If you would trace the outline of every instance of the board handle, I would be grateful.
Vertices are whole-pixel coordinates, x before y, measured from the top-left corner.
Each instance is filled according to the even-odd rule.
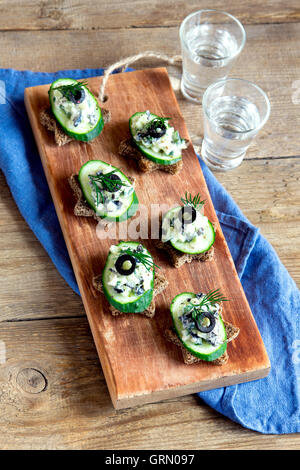
[[[128,66],[142,58],[153,57],[164,61],[171,65],[181,65],[182,59],[181,55],[177,55],[170,57],[164,54],[158,52],[152,51],[145,51],[138,54],[124,58],[117,62],[111,65],[105,70],[102,81],[100,87],[98,97],[101,102],[105,102],[109,98],[105,94],[105,88],[109,77],[111,73],[120,67],[122,73]]]

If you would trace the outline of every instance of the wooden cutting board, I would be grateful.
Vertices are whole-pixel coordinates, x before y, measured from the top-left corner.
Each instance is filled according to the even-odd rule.
[[[44,129],[39,122],[40,111],[49,106],[48,95],[49,84],[25,89],[25,103],[44,169],[66,243],[113,404],[118,409],[253,380],[265,377],[270,370],[270,363],[262,340],[238,277],[228,248],[219,224],[197,157],[191,143],[184,153],[184,168],[177,176],[158,171],[148,174],[139,174],[134,163],[127,161],[118,155],[118,147],[121,140],[129,136],[128,119],[134,112],[148,109],[157,115],[172,117],[172,123],[182,137],[189,139],[188,132],[181,114],[165,68],[158,68],[113,75],[109,78],[106,91],[108,98],[103,107],[111,111],[111,119],[100,135],[91,143],[72,142],[60,148],[55,145],[52,133]],[[185,192],[198,193],[206,200],[205,213],[217,226],[214,258],[211,262],[186,264],[179,269],[171,267],[164,253],[155,249],[150,239],[144,242],[170,283],[168,288],[156,298],[156,316],[152,319],[138,315],[130,314],[113,317],[109,312],[107,303],[102,294],[95,291],[92,286],[92,277],[101,273],[111,244],[118,241],[102,238],[105,234],[93,219],[74,217],[73,210],[75,201],[66,179],[71,175],[78,172],[82,164],[92,159],[101,159],[123,169],[126,174],[136,178],[136,190],[140,203],[145,206],[141,212],[141,222],[157,220],[157,214],[150,214],[150,204],[176,205]],[[173,297],[183,291],[203,292],[220,287],[222,293],[231,301],[224,304],[224,319],[240,327],[240,336],[228,345],[229,361],[225,366],[217,366],[207,363],[184,365],[179,348],[164,340],[164,330],[171,325],[169,306]],[[97,95],[102,77],[88,79],[90,90]],[[200,107],[194,119],[201,119]],[[137,223],[139,214],[128,223]]]

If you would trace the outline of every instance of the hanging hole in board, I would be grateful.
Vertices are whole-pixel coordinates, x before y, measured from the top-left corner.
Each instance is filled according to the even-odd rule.
[[[108,101],[108,96],[106,95],[104,95],[102,101],[101,99],[102,103],[104,103]]]

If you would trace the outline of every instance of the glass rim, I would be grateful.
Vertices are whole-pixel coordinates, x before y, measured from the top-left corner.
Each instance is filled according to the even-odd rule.
[[[267,107],[264,119],[261,120],[260,124],[256,127],[248,130],[242,131],[238,131],[232,130],[231,132],[234,134],[245,134],[258,131],[264,126],[268,119],[270,115],[271,106],[270,101],[267,95],[259,86],[252,82],[248,80],[239,78],[224,78],[226,79],[219,80],[215,82],[208,86],[203,95],[202,104],[202,108],[204,113],[208,120],[216,125],[215,120],[210,117],[207,112],[207,102],[208,96],[212,89],[220,85],[225,84],[228,82],[241,82],[250,86],[258,91],[264,99]]]
[[[200,13],[218,13],[230,18],[237,24],[242,32],[242,39],[241,44],[235,53],[221,58],[207,58],[205,59],[213,62],[217,62],[223,60],[229,59],[233,59],[238,56],[244,47],[246,40],[246,32],[241,22],[234,16],[222,10],[212,9],[202,9],[191,13],[185,17],[180,26],[179,31],[179,35],[181,40],[187,49],[189,50],[186,42],[184,38],[183,29],[187,21],[194,16]]]

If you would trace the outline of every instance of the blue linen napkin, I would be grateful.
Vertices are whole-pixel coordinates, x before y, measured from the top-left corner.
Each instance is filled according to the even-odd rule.
[[[260,432],[278,434],[300,432],[300,294],[298,289],[272,247],[253,225],[245,217],[225,190],[202,161],[200,161],[203,172],[223,230],[248,300],[265,344],[271,363],[271,372],[265,379],[199,393],[200,398],[217,411],[243,426]],[[0,164],[18,208],[32,230],[45,248],[59,272],[75,292],[79,292],[39,157],[25,109],[23,97],[25,87],[49,83],[61,77],[82,78],[101,75],[104,69],[71,70],[54,73],[40,73],[0,69]]]

